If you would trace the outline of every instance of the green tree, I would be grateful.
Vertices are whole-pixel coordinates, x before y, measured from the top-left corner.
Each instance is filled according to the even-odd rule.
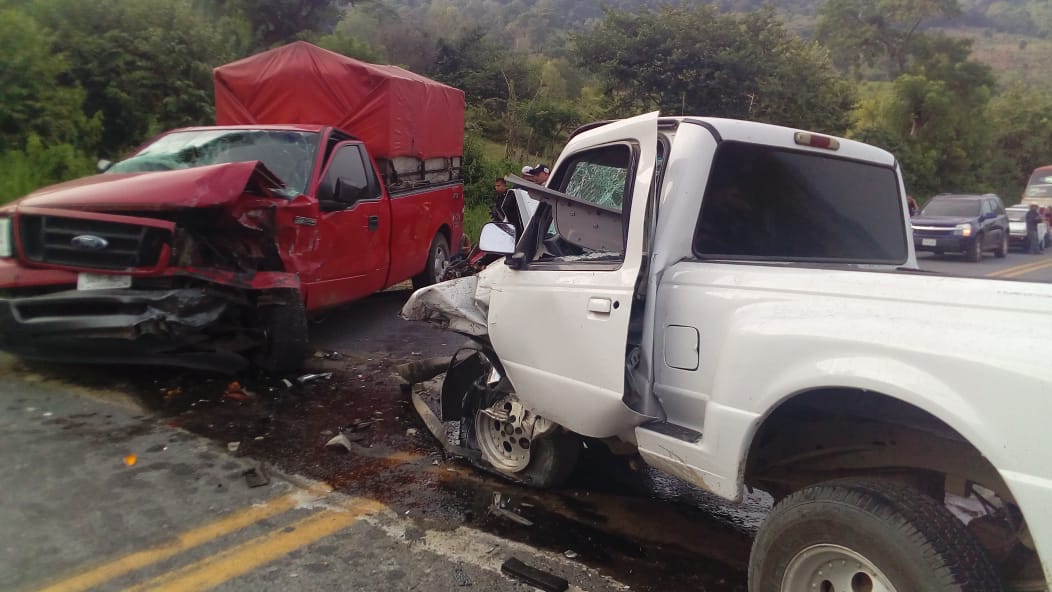
[[[922,27],[936,19],[956,16],[962,13],[957,0],[825,0],[818,12],[816,27],[816,37],[831,50],[838,65],[858,71],[861,65],[877,66],[885,72],[885,79],[892,79],[906,72],[914,42],[923,35]]]
[[[341,11],[334,0],[215,0],[218,8],[226,15],[244,20],[248,25],[254,37],[253,51],[268,49],[275,46],[304,38],[312,33],[330,33],[338,20]]]
[[[32,17],[17,9],[0,9],[0,53],[5,57],[0,64],[0,136],[0,152],[23,149],[27,136],[34,134],[42,144],[75,143],[79,145],[90,143],[98,134],[100,122],[87,118],[81,109],[84,98],[84,92],[69,80],[70,65],[64,54],[52,52],[52,36]]]
[[[655,108],[665,113],[684,113],[752,119],[831,132],[844,132],[855,97],[851,86],[838,77],[823,50],[788,33],[772,8],[742,15],[720,13],[712,6],[648,9],[637,13],[609,10],[595,27],[575,37],[578,59],[600,75],[617,114],[627,114]]]
[[[1027,178],[1034,168],[1052,163],[1052,94],[1032,90],[1020,85],[1013,85],[992,100],[989,106],[989,120],[992,133],[990,160],[991,183],[999,194],[1009,203],[1017,202],[1021,196]]]
[[[104,127],[100,143],[89,148],[111,156],[138,144],[151,134],[173,127],[211,123],[213,116],[211,69],[234,58],[223,32],[202,13],[194,10],[188,2],[173,0],[100,0],[93,2],[74,0],[38,0],[31,6],[39,19],[53,30],[52,49],[69,57],[71,75],[85,91],[84,111],[90,114],[101,114]]]

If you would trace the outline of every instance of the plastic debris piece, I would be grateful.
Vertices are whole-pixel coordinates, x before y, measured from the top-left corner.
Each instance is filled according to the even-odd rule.
[[[242,474],[249,488],[253,488],[263,486],[269,484],[270,480],[264,470],[260,467],[258,468],[254,467],[244,471]]]
[[[547,592],[563,592],[567,590],[569,585],[567,580],[527,565],[517,558],[510,558],[501,565],[501,570],[504,574],[536,587]]]
[[[297,378],[297,382],[301,384],[306,384],[320,380],[330,380],[333,374],[332,372],[325,372],[323,373],[311,373],[302,375]]]
[[[532,521],[516,513],[506,509],[508,499],[503,497],[500,493],[494,493],[493,501],[489,509],[492,514],[503,517],[524,526],[528,527],[533,525]]]
[[[328,448],[337,448],[341,447],[350,452],[352,447],[349,438],[343,432],[335,436],[328,441],[325,446]]]
[[[573,559],[578,557],[578,553],[574,551],[571,549],[572,550],[567,550],[564,552],[564,556],[570,559]]]
[[[417,435],[418,434],[418,430],[414,428],[408,428],[406,432],[406,436],[412,437]]]
[[[229,442],[228,441],[227,446],[228,451],[232,453],[236,453],[239,449],[240,445],[240,442]]]
[[[133,454],[128,454],[123,459],[123,463],[129,467],[135,465],[137,461],[137,456]]]
[[[331,360],[341,360],[344,356],[338,351],[332,351],[324,354],[324,358]]]
[[[293,384],[290,380],[286,379],[282,379],[282,383],[287,387],[285,388],[290,388],[294,385]]]
[[[454,580],[457,586],[462,587],[472,586],[473,582],[467,574],[466,574],[461,566],[457,566],[454,570]]]

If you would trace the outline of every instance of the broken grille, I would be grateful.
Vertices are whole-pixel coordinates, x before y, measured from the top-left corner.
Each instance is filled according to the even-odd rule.
[[[22,215],[20,225],[20,240],[24,256],[30,261],[47,264],[98,269],[121,270],[156,266],[165,243],[170,242],[170,232],[166,229],[115,222],[51,216]],[[93,249],[76,246],[74,239],[84,236],[98,238]]]

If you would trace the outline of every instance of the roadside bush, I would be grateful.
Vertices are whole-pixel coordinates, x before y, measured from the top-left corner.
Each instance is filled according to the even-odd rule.
[[[30,135],[23,150],[9,150],[0,155],[0,203],[6,203],[24,195],[39,187],[90,174],[94,171],[95,166],[93,160],[77,151],[72,145],[65,143],[46,147],[38,135]]]

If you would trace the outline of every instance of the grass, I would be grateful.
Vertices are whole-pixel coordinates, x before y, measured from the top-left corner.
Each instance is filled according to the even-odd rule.
[[[1022,35],[1002,33],[992,33],[984,29],[960,28],[944,29],[945,34],[956,37],[968,37],[974,40],[972,58],[991,66],[1000,82],[1005,83],[1019,80],[1033,87],[1052,91],[1052,60],[1048,60],[1052,52],[1052,40]]]
[[[486,223],[491,221],[489,204],[465,205],[463,229],[471,238],[472,244],[477,243],[481,227]]]

